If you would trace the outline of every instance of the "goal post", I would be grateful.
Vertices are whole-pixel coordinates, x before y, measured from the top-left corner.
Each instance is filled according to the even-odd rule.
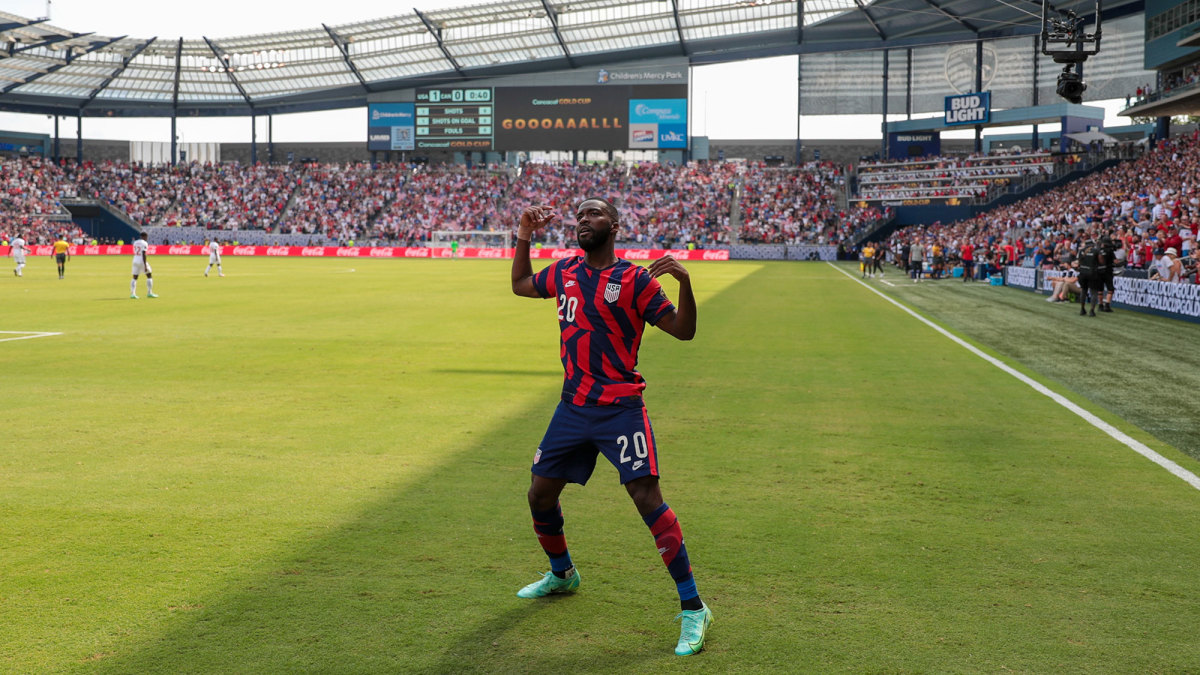
[[[431,231],[430,245],[434,247],[450,247],[454,242],[458,242],[459,247],[466,248],[512,248],[512,233],[508,232],[468,230],[464,231]]]

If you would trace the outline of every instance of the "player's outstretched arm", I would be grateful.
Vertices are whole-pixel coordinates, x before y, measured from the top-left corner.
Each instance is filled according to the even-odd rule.
[[[530,259],[530,241],[532,234],[559,217],[552,207],[547,205],[536,205],[525,208],[521,215],[511,271],[512,292],[518,296],[540,298],[533,284],[533,274]]]
[[[663,316],[655,326],[679,340],[690,340],[695,336],[697,321],[697,310],[688,272],[679,261],[668,255],[650,264],[648,270],[653,277],[657,278],[667,273],[679,282],[679,297],[674,310]]]

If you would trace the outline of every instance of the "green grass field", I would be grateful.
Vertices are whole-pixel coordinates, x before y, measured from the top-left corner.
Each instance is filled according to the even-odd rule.
[[[563,494],[567,538],[584,583],[576,596],[520,601],[514,592],[547,568],[525,505],[529,463],[557,399],[561,380],[554,304],[511,296],[506,261],[425,261],[226,258],[227,278],[203,278],[204,258],[155,257],[157,300],[128,300],[128,258],[76,258],[60,282],[48,258],[35,259],[23,278],[0,278],[0,331],[60,331],[61,335],[0,343],[4,429],[0,462],[0,672],[26,673],[873,672],[1183,673],[1200,671],[1200,605],[1196,601],[1200,492],[913,318],[827,264],[730,262],[689,265],[700,304],[699,336],[685,344],[649,328],[641,356],[667,500],[680,516],[701,592],[716,614],[704,653],[675,658],[677,597],[647,530],[608,467]],[[1200,359],[1196,326],[1125,312],[1093,319],[1090,331],[1070,311],[1024,291],[949,283],[887,286],[876,287],[1041,381],[1192,472],[1198,472]]]

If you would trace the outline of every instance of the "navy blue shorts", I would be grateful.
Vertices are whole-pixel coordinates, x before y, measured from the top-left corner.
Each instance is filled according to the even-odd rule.
[[[533,474],[549,478],[564,479],[572,483],[585,484],[594,471],[598,454],[603,454],[619,471],[621,484],[646,476],[658,476],[656,447],[649,417],[644,407],[604,406],[579,406],[560,401],[543,439],[539,445],[531,469]]]

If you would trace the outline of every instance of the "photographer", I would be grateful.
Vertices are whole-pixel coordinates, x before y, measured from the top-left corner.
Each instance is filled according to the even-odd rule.
[[[1111,302],[1115,287],[1114,283],[1115,267],[1123,263],[1123,256],[1118,256],[1119,239],[1115,241],[1106,233],[1101,237],[1100,242],[1101,263],[1099,272],[1101,285],[1103,289],[1103,296],[1100,303],[1100,311],[1112,314]]]

